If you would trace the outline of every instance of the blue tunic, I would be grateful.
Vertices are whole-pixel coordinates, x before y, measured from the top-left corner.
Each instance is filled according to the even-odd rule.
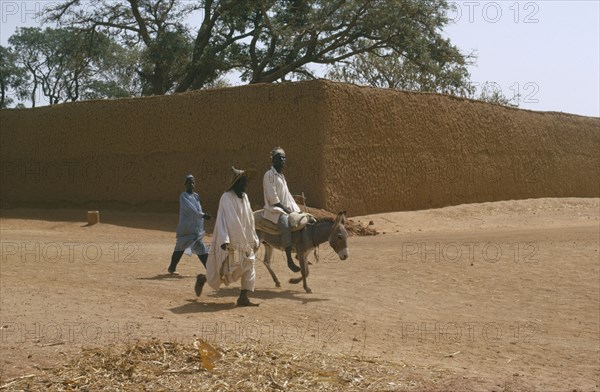
[[[204,231],[204,221],[202,207],[201,207],[199,195],[195,193],[182,192],[179,201],[180,206],[179,221],[176,232],[177,241],[175,247],[175,251],[184,251],[189,247],[193,253],[200,255],[208,253],[208,250],[203,241]]]

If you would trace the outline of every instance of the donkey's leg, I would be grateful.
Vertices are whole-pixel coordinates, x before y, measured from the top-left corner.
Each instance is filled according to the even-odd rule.
[[[294,283],[295,284],[301,281],[303,282],[303,287],[307,293],[311,293],[311,289],[307,286],[306,279],[308,275],[308,267],[307,256],[308,250],[306,249],[304,244],[309,244],[309,233],[306,228],[298,233],[301,237],[298,239],[299,241],[296,245],[297,253],[300,263],[301,273],[301,277],[290,279],[290,283]]]
[[[275,283],[276,287],[281,287],[281,285],[275,273],[274,272],[271,267],[272,253],[273,249],[269,244],[265,243],[263,243],[265,248],[265,253],[264,257],[263,262],[270,274],[272,278]]]
[[[299,249],[297,252],[297,258],[300,264],[301,272],[301,276],[289,279],[289,283],[293,284],[297,284],[301,282],[302,281],[304,282],[304,286],[306,285],[305,280],[304,273],[305,275],[305,269],[303,266],[305,263],[305,259],[302,252]]]
[[[307,293],[312,293],[312,291],[307,285],[306,279],[309,273],[309,269],[306,256],[307,256],[307,251],[298,251],[299,258],[301,270],[301,277],[293,278],[289,280],[290,283],[295,284],[299,283],[301,280],[303,283],[303,287]]]
[[[303,282],[303,286],[307,294],[308,293],[312,293],[312,291],[307,285],[307,279],[309,272],[309,266],[307,260],[307,253],[309,252],[302,252],[300,258],[301,271],[302,275]]]

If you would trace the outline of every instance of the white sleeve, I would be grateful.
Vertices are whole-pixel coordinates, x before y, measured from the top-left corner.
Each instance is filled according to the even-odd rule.
[[[249,217],[249,221],[251,224],[251,228],[255,247],[258,247],[260,244],[258,237],[256,233],[254,217],[249,200],[246,193],[245,193],[244,198],[245,202],[247,211],[248,211]]]
[[[291,197],[291,211],[296,212],[301,212],[301,210],[295,201],[292,195]]]
[[[276,177],[271,173],[273,172],[269,171],[265,173],[263,180],[263,185],[265,201],[265,205],[272,206],[281,202],[276,190]]]
[[[219,239],[220,243],[216,243],[215,246],[219,247],[225,243],[230,243],[228,230],[227,227],[227,216],[229,207],[226,199],[226,195],[224,193],[220,200],[214,229],[214,233],[215,239]]]

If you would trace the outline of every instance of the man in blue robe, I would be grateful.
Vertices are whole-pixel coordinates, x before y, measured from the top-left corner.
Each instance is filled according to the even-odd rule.
[[[208,256],[208,249],[203,241],[204,233],[204,220],[210,220],[211,216],[203,212],[198,193],[194,193],[195,185],[195,177],[191,174],[187,174],[184,181],[186,190],[181,193],[179,200],[180,209],[179,216],[179,223],[177,227],[176,234],[177,241],[175,247],[168,270],[169,274],[175,274],[177,265],[185,251],[188,250],[188,254],[195,253],[205,267]]]

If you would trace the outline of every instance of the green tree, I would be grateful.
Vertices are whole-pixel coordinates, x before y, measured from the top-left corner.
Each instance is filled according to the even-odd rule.
[[[13,99],[7,95],[9,90],[14,91],[17,96],[21,96],[22,88],[28,81],[27,78],[27,74],[24,69],[20,68],[17,64],[17,54],[9,47],[0,46],[0,108],[6,108],[13,103]]]
[[[253,38],[247,49],[250,60],[243,76],[252,83],[276,81],[290,75],[298,77],[314,77],[309,66],[313,64],[333,65],[342,63],[350,59],[364,57],[370,54],[380,56],[384,53],[394,53],[411,64],[423,68],[435,64],[458,62],[462,63],[464,59],[458,50],[442,37],[441,28],[447,23],[446,12],[448,5],[444,0],[386,0],[313,0],[309,1],[284,1],[274,2],[270,12],[262,12],[257,16]]]
[[[82,98],[126,96],[131,93],[124,88],[120,88],[119,83],[108,75],[124,68],[128,62],[126,50],[117,45],[110,37],[100,34],[88,34],[83,31],[72,28],[60,29],[21,28],[8,40],[17,54],[17,64],[30,75],[30,81],[27,86],[32,105],[35,106],[38,90],[47,98],[50,104],[54,104],[64,101],[75,101]]]
[[[143,92],[147,94],[162,94],[174,91],[178,92],[206,87],[233,69],[240,71],[242,80],[251,83],[267,83],[289,79],[315,77],[310,65],[320,64],[333,65],[363,54],[396,53],[406,64],[417,68],[424,85],[442,79],[434,72],[450,74],[453,68],[457,76],[462,70],[465,59],[450,42],[442,37],[441,30],[448,21],[446,14],[449,4],[444,0],[200,0],[193,1],[173,0],[129,0],[121,2],[101,0],[91,4],[76,0],[69,0],[57,4],[51,8],[46,20],[92,31],[100,31],[118,38],[122,42],[137,47],[142,54],[137,72],[148,87]],[[185,18],[190,14],[198,16],[194,31],[185,26]]]
[[[120,97],[133,97],[143,95],[144,87],[142,79],[137,73],[136,64],[139,62],[140,54],[137,50],[124,47],[116,43],[112,38],[108,38],[101,34],[99,35],[108,41],[98,46],[99,52],[92,72],[89,77],[85,79],[81,97],[83,99],[119,98]]]
[[[139,55],[131,65],[135,68],[135,73],[141,80],[142,90],[145,95],[160,95],[173,90],[177,81],[181,79],[190,66],[192,47],[192,40],[183,21],[187,15],[197,9],[197,5],[193,5],[188,1],[183,2],[171,0],[132,0],[124,1],[102,0],[92,4],[78,0],[68,0],[50,7],[45,21],[59,23],[86,31],[90,34],[102,33],[112,37],[124,46],[134,48]]]
[[[18,30],[15,34],[9,38],[9,43],[13,46],[16,53],[18,53],[17,60],[20,67],[25,70],[30,78],[30,81],[27,86],[29,89],[29,97],[34,108],[36,101],[36,96],[41,83],[42,72],[41,69],[43,68],[42,49],[43,45],[36,40],[41,38],[41,29],[37,28],[23,28]]]
[[[497,83],[493,82],[486,82],[481,86],[481,91],[477,95],[474,91],[469,97],[469,98],[500,105],[512,107],[518,107],[519,105],[520,95],[516,95],[511,98],[506,97]]]
[[[334,65],[328,71],[326,77],[330,79],[344,82],[383,88],[397,89],[407,91],[417,91],[442,93],[468,97],[476,90],[469,80],[469,73],[466,67],[471,63],[472,55],[465,56],[455,49],[451,49],[442,57],[435,58],[430,57],[424,52],[418,62],[404,58],[395,52],[376,51],[357,55],[348,60]]]
[[[418,91],[443,93],[510,107],[518,107],[519,96],[508,98],[504,95],[499,85],[492,82],[485,82],[480,89],[470,81],[467,66],[472,64],[472,55],[464,56],[457,52],[451,54],[451,61],[414,63],[403,58],[394,53],[377,52],[357,55],[347,61],[336,64],[328,70],[327,77],[333,80],[382,88],[396,89],[406,91]]]

